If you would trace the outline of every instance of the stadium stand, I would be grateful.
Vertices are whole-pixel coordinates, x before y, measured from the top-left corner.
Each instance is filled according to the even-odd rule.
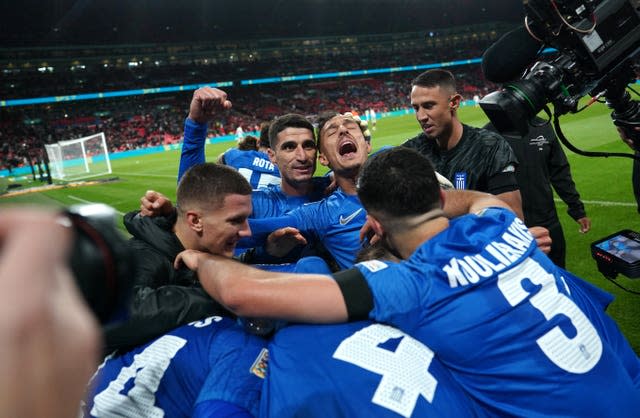
[[[9,49],[0,49],[1,82],[0,93],[2,100],[53,95],[64,96],[89,92],[126,90],[227,80],[232,75],[234,87],[223,87],[233,100],[234,108],[209,129],[209,137],[231,134],[239,125],[246,132],[257,131],[260,123],[281,114],[292,112],[313,115],[329,108],[343,111],[373,109],[379,113],[408,107],[408,82],[418,72],[394,72],[375,76],[355,77],[337,77],[301,82],[240,86],[239,79],[384,68],[448,61],[452,59],[479,57],[486,46],[495,39],[501,28],[494,23],[461,29],[452,28],[432,37],[423,33],[412,32],[381,35],[339,36],[308,39],[261,40],[240,42],[226,41],[219,44],[139,45]],[[42,156],[42,144],[105,132],[110,153],[179,142],[191,90],[169,94],[144,94],[105,99],[76,101],[0,108],[0,170],[36,163]],[[492,86],[483,80],[478,64],[458,68],[460,90],[470,97],[476,94],[482,95]]]

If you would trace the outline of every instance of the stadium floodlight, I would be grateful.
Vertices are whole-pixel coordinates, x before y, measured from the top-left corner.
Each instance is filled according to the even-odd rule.
[[[108,174],[112,172],[106,140],[104,133],[97,134],[72,140],[60,141],[54,144],[49,144],[45,145],[46,150],[49,160],[49,165],[51,172],[52,178],[66,181],[77,180]]]

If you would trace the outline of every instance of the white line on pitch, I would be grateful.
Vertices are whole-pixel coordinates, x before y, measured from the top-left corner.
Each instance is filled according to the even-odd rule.
[[[627,202],[623,202],[601,201],[587,200],[583,200],[581,201],[585,204],[590,204],[602,206],[622,206],[629,207],[636,206],[636,203]],[[555,198],[555,202],[562,203],[564,202],[561,199]]]
[[[93,202],[71,195],[66,196],[70,199],[75,200],[80,202],[90,204],[101,203],[103,202]],[[119,214],[120,216],[124,216],[124,213],[116,210],[114,207],[115,212]]]

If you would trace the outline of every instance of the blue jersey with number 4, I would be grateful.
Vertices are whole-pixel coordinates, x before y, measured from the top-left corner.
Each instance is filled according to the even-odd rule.
[[[433,349],[465,391],[494,415],[505,416],[548,417],[552,416],[637,417],[640,410],[640,395],[616,350],[598,330],[564,288],[561,271],[539,250],[524,224],[509,211],[502,209],[487,209],[481,216],[469,215],[451,221],[449,227],[421,245],[407,261],[395,264],[375,260],[361,263],[356,266],[364,276],[373,295],[374,307],[370,314],[372,319],[394,325]]]
[[[208,405],[218,406],[229,403],[244,412],[256,416],[258,412],[261,387],[265,373],[267,354],[264,340],[246,333],[231,318],[211,317],[178,328],[155,340],[121,356],[106,359],[94,377],[91,387],[91,394],[87,397],[86,413],[92,417],[129,417],[133,418],[150,417],[209,417],[212,410]],[[227,416],[220,413],[216,416]]]
[[[269,346],[270,353],[268,375],[264,385],[261,406],[261,418],[368,417],[384,418],[411,417],[473,417],[485,414],[468,397],[428,347],[395,328],[386,325],[363,321],[346,324],[332,325],[293,325],[278,331]]]

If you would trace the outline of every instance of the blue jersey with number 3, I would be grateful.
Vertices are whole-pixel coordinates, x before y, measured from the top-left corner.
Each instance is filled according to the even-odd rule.
[[[266,366],[266,342],[260,338],[247,334],[232,319],[217,317],[211,317],[178,328],[155,340],[121,356],[106,359],[94,377],[90,394],[87,399],[86,412],[90,417],[204,417],[209,416],[206,406],[208,402],[230,404],[254,416],[258,413],[260,394]]]
[[[372,319],[394,325],[431,347],[467,393],[497,416],[547,417],[551,416],[636,417],[640,408],[640,396],[619,356],[568,293],[563,291],[562,272],[539,250],[524,224],[509,211],[502,209],[488,209],[481,216],[469,215],[451,221],[449,227],[420,246],[406,262],[395,264],[375,260],[358,264],[373,294],[374,307],[370,314]]]
[[[293,325],[278,331],[269,346],[269,363],[268,376],[265,382],[261,404],[261,418],[274,418],[301,417],[307,418],[342,417],[369,417],[384,418],[413,417],[467,417],[482,416],[483,412],[474,405],[429,348],[397,329],[386,325],[364,321],[337,325]]]

